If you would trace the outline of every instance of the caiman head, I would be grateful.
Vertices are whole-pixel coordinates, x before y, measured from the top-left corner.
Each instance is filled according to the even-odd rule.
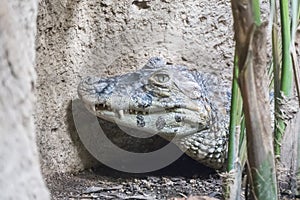
[[[210,164],[205,161],[204,164],[218,169],[224,161],[224,148],[225,144],[223,135],[211,133],[210,129],[216,131],[215,121],[217,117],[216,108],[213,103],[209,101],[205,84],[206,80],[202,75],[195,71],[189,70],[182,66],[177,66],[165,63],[162,59],[154,57],[150,59],[146,65],[138,71],[119,76],[107,78],[88,77],[82,80],[78,87],[78,93],[88,110],[98,117],[115,123],[119,125],[135,129],[139,129],[152,134],[157,134],[168,140],[172,140],[175,136],[178,146],[189,149],[196,135],[199,138],[204,138],[204,143],[210,143],[210,140],[216,140],[216,144],[212,153],[207,153],[201,156],[196,156],[199,161],[208,159],[209,155],[218,150],[219,154],[214,160],[220,165]],[[200,143],[201,147],[196,147],[205,151],[211,149],[210,144],[204,145]],[[187,154],[199,154],[193,151]],[[205,136],[198,135],[202,132]],[[194,140],[199,143],[198,139]],[[191,143],[187,143],[188,139]]]

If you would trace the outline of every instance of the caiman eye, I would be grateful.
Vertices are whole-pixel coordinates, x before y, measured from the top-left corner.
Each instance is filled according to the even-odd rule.
[[[170,79],[169,75],[165,74],[156,74],[155,77],[154,77],[157,82],[161,83],[165,83],[169,81]]]

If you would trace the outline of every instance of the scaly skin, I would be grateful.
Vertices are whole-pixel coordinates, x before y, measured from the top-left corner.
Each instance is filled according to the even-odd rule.
[[[218,169],[222,167],[226,159],[227,140],[228,110],[229,98],[224,89],[213,76],[188,69],[182,66],[177,66],[166,64],[162,59],[154,57],[150,59],[146,65],[141,69],[135,72],[109,78],[88,77],[82,80],[78,87],[78,93],[88,110],[98,117],[115,123],[124,126],[154,134],[156,133],[179,146],[185,153],[203,164],[213,168]]]

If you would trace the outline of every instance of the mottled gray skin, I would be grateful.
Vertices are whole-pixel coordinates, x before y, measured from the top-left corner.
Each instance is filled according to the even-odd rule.
[[[82,80],[78,87],[78,93],[88,110],[98,117],[113,122],[117,124],[146,132],[150,134],[158,134],[162,137],[176,144],[187,154],[204,165],[217,169],[223,166],[226,159],[227,142],[228,110],[229,97],[222,86],[221,87],[216,78],[208,74],[198,72],[194,70],[189,70],[185,67],[168,64],[162,59],[156,57],[150,59],[146,65],[141,69],[135,72],[109,78],[88,77]]]

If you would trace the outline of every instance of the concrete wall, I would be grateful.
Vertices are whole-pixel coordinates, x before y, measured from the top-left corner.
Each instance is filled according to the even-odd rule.
[[[0,98],[0,199],[3,200],[35,200],[33,199],[44,200],[49,199],[49,194],[43,181],[39,163],[35,137],[33,116],[35,99],[33,93],[35,85],[36,75],[34,70],[35,54],[34,44],[35,40],[36,31],[37,2],[33,0],[25,0],[21,2],[17,0],[0,0]]]

